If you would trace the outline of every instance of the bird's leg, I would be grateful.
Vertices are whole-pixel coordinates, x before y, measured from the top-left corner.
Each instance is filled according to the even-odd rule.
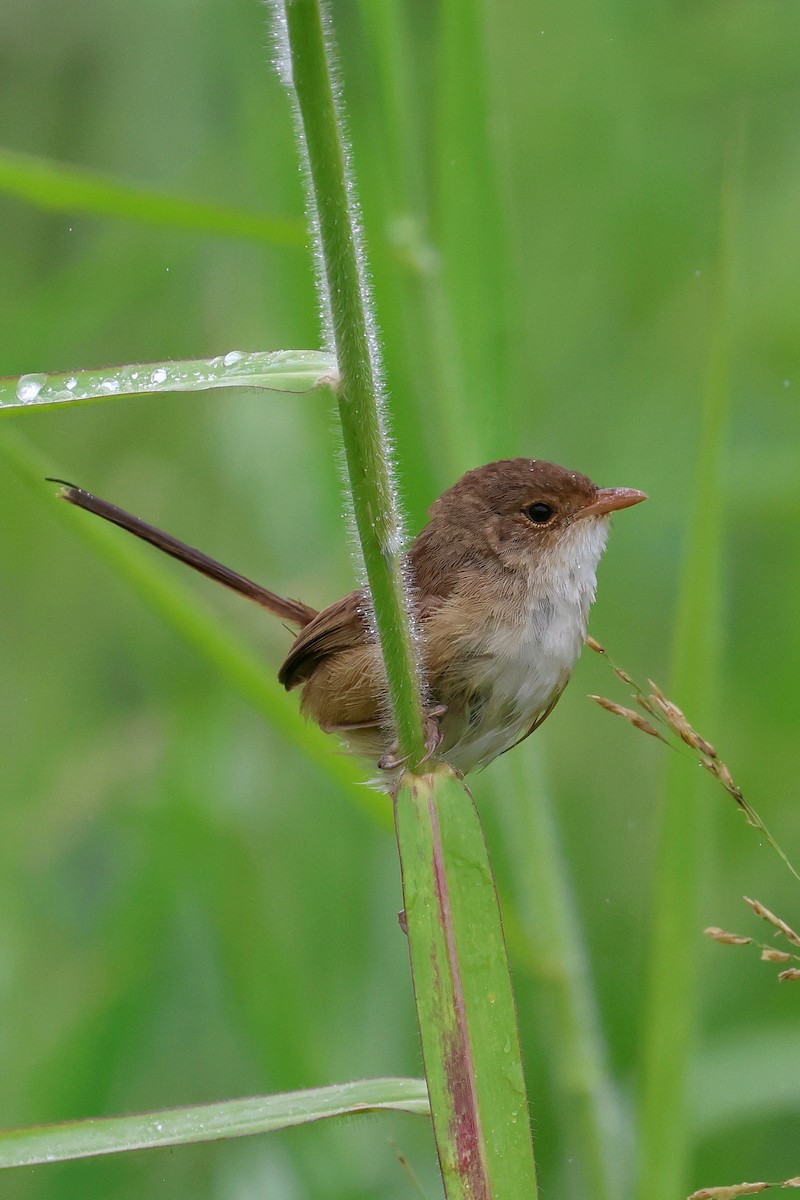
[[[443,740],[443,736],[439,722],[439,718],[447,712],[447,705],[436,705],[426,711],[425,716],[425,754],[420,763],[428,762],[435,753]],[[408,762],[410,755],[398,757],[399,747],[396,740],[389,749],[379,758],[377,766],[382,770],[389,771],[398,769]]]
[[[426,762],[433,756],[444,739],[439,720],[447,711],[447,705],[436,705],[427,711],[425,717],[425,748],[426,752],[421,762]]]

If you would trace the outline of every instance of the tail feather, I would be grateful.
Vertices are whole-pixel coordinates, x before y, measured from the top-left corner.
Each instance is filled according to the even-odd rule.
[[[108,502],[63,480],[49,480],[63,485],[59,497],[76,506],[101,517],[133,534],[204,575],[221,583],[280,617],[304,628],[317,614],[317,610],[298,601],[278,596],[267,589],[221,564],[203,553]]]

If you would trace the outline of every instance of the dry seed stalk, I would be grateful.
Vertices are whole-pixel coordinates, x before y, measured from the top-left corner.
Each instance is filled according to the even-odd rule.
[[[789,952],[781,951],[773,947],[762,945],[762,952],[761,957],[762,961],[783,963],[790,962],[793,957]]]
[[[761,950],[761,961],[785,965],[792,962],[800,963],[800,956],[786,951],[779,950],[772,946],[757,942],[753,938],[732,933],[718,927],[712,926],[705,929],[704,933],[718,943],[730,945],[744,945],[753,944]],[[773,914],[757,901],[744,897],[756,913],[768,920],[785,936],[791,941],[790,935],[797,936],[787,924]],[[784,982],[800,980],[800,967],[790,966],[778,975],[778,980]]]
[[[744,900],[752,909],[756,915],[766,920],[776,928],[793,946],[800,947],[800,936],[785,922],[774,914],[762,904],[758,901],[745,896]]]
[[[657,738],[666,744],[669,744],[659,730],[633,710],[619,705],[607,698],[591,694],[589,698],[593,700],[606,710],[627,720],[637,728],[649,735]]]
[[[652,680],[648,680],[649,692],[645,691],[630,675],[615,664],[602,644],[592,637],[586,637],[586,643],[590,649],[604,656],[619,679],[631,689],[635,701],[656,723],[666,727],[697,754],[700,765],[716,778],[735,801],[749,824],[758,829],[799,882],[800,876],[759,816],[746,799],[735,781],[729,768],[719,757],[717,749],[694,729],[680,708],[670,700]],[[671,745],[654,725],[633,710],[624,707],[605,697],[591,696],[594,701],[611,713],[622,717],[635,727]]]
[[[714,1187],[701,1189],[693,1193],[687,1200],[733,1200],[737,1197],[759,1193],[764,1191],[772,1185],[766,1182],[746,1183],[725,1187]]]
[[[800,876],[736,784],[729,768],[720,759],[717,749],[694,729],[680,708],[667,698],[653,680],[648,680],[650,692],[646,693],[629,674],[614,664],[604,647],[595,638],[587,637],[585,642],[591,649],[605,657],[619,679],[631,689],[635,702],[657,722],[665,726],[698,755],[700,764],[716,778],[734,799],[749,823],[760,831],[799,882]],[[761,1182],[706,1188],[695,1191],[687,1200],[735,1200],[739,1197],[760,1193],[770,1188],[800,1188],[800,1175],[779,1183]],[[669,744],[657,728],[634,711],[617,704],[605,697],[593,695],[591,699],[611,713],[622,717],[635,727]],[[769,921],[792,945],[800,947],[800,936],[789,925],[758,902],[744,897],[757,915]],[[714,940],[724,944],[748,945],[753,943],[753,939],[728,932],[718,927],[708,927],[704,932]],[[791,960],[800,961],[800,956],[758,943],[763,961],[786,963]],[[778,975],[780,981],[800,981],[800,967],[789,967]]]
[[[703,1188],[693,1193],[687,1200],[734,1200],[738,1197],[760,1193],[770,1188],[800,1188],[800,1175],[781,1182],[768,1182],[746,1183],[730,1186]]]
[[[751,944],[754,939],[734,934],[717,927],[711,926],[704,929],[704,934],[716,941],[723,944],[740,945]]]

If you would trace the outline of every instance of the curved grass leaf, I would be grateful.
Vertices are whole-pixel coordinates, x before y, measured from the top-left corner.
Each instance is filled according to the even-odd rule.
[[[0,1132],[0,1169],[99,1156],[126,1151],[241,1137],[288,1128],[333,1117],[383,1110],[401,1111],[424,1116],[430,1113],[425,1080],[402,1078],[379,1078],[299,1091],[124,1116],[93,1119]]]
[[[227,387],[244,387],[283,392],[305,393],[335,381],[336,364],[334,356],[319,351],[287,350],[271,352],[253,352],[231,351],[213,358],[130,365],[49,374],[36,373],[0,378],[0,416],[32,408],[40,411],[59,407],[63,405],[103,401],[123,396],[173,392],[191,392]]]
[[[300,221],[258,214],[188,198],[171,196],[153,189],[121,182],[105,175],[31,155],[0,149],[0,192],[18,197],[46,210],[93,215],[135,221],[139,223],[275,244],[303,247],[306,242],[305,228]]]

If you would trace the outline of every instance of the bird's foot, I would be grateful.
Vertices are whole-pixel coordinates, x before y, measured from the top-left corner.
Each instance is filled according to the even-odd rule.
[[[421,764],[430,760],[442,742],[443,736],[439,722],[439,718],[447,712],[447,705],[435,705],[425,713],[425,754],[421,760]],[[399,756],[399,747],[396,741],[378,760],[378,768],[385,771],[396,770],[405,765],[410,759],[410,755]]]
[[[425,748],[426,752],[422,760],[423,763],[429,761],[443,741],[443,735],[439,720],[447,711],[447,705],[437,705],[428,710],[425,717]]]

